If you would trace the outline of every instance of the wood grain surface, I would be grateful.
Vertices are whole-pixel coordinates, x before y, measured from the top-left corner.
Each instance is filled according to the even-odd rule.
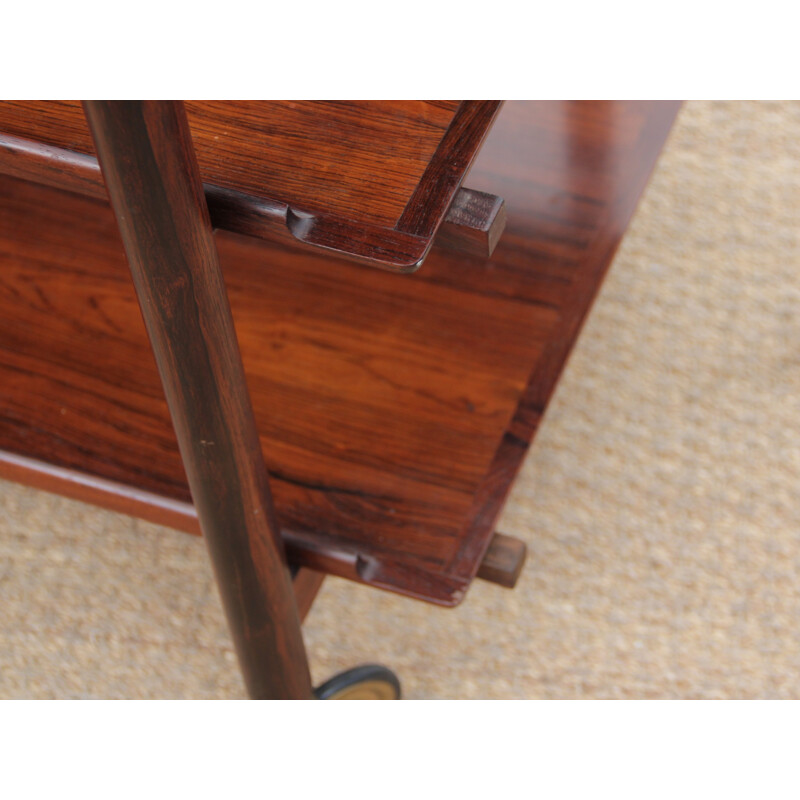
[[[506,207],[503,199],[491,194],[476,191],[462,187],[456,195],[439,230],[435,245],[476,256],[488,258],[492,256],[505,228],[506,222]]]
[[[242,101],[186,103],[213,224],[227,230],[277,241],[297,241],[400,272],[416,269],[428,253],[435,235],[500,105],[497,101],[342,101],[338,102]],[[98,197],[105,197],[91,139],[78,103],[70,101],[0,101],[0,173]]]
[[[506,103],[469,176],[470,186],[506,198],[507,229],[491,260],[434,250],[421,271],[409,277],[373,270],[297,248],[284,248],[220,231],[217,241],[284,539],[295,562],[445,605],[460,602],[494,534],[493,526],[583,320],[638,200],[679,106],[671,103],[543,103]],[[0,450],[90,477],[63,482],[33,467],[23,470],[28,481],[58,484],[67,494],[83,492],[188,530],[194,526],[186,482],[111,212],[100,202],[6,178],[0,189]],[[108,501],[117,485],[130,495]]]
[[[169,410],[201,529],[210,554],[220,594],[249,695],[255,699],[312,699],[311,680],[288,563],[276,518],[260,442],[184,106],[180,101],[89,101],[84,106]]]
[[[527,547],[524,542],[514,537],[499,533],[495,533],[491,540],[483,558],[476,577],[478,577],[508,588],[514,588],[523,568],[527,555]]]

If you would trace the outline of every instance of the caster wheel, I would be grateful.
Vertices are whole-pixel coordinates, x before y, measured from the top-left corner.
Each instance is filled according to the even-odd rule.
[[[378,665],[363,665],[343,672],[333,677],[314,690],[315,698],[325,700],[395,700],[400,699],[401,691],[399,680],[392,671],[385,667]]]

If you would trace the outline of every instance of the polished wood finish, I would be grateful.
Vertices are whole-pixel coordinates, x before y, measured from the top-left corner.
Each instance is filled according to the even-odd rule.
[[[213,225],[227,230],[276,241],[317,247],[392,270],[412,271],[422,263],[474,157],[501,104],[495,101],[435,102],[422,101],[264,102],[202,102],[187,103],[192,132]],[[90,136],[76,102],[0,102],[0,173],[102,198],[104,191]],[[451,236],[464,224],[450,222]]]
[[[487,258],[491,257],[505,228],[507,215],[503,199],[488,193],[462,188],[456,195],[439,230],[435,245],[474,256]]]
[[[180,531],[199,535],[201,531],[194,506],[190,503],[167,498],[70,469],[66,469],[5,451],[0,451],[0,478],[35,487],[142,519]],[[477,577],[507,587],[516,567],[511,563],[509,537],[496,533],[480,566]],[[293,584],[301,619],[306,616],[323,581],[324,573],[294,566],[292,570]],[[281,531],[289,555],[303,560],[308,558],[308,554],[295,547],[291,532]]]
[[[678,109],[671,103],[506,103],[469,175],[470,186],[506,198],[507,226],[491,260],[435,249],[415,276],[395,275],[302,250],[219,232],[217,241],[284,540],[291,562],[447,605],[457,604],[481,566],[504,500],[568,354]],[[25,482],[42,483],[182,529],[197,530],[188,490],[112,216],[100,202],[7,178],[0,181],[0,445],[0,467],[24,455]],[[78,478],[52,477],[54,467]],[[46,475],[34,465],[43,462],[53,465]]]
[[[304,244],[331,250],[359,261],[392,269],[404,264],[419,266],[430,248],[430,238],[372,225],[359,225],[356,243],[347,238],[354,236],[352,221],[328,215],[321,217],[291,210],[289,205],[208,184],[204,188],[212,224],[216,228],[290,245]],[[95,157],[0,133],[0,174],[105,200],[106,192],[99,166]],[[505,213],[502,198],[462,188],[457,190],[434,241],[437,246],[487,257],[491,255],[505,226]]]
[[[232,635],[250,696],[259,699],[311,699],[312,687],[292,585],[269,490],[269,485],[229,306],[183,104],[163,101],[90,101],[84,106],[156,361],[200,525],[212,559]]]
[[[496,532],[492,538],[478,570],[477,577],[508,588],[514,588],[522,571],[527,555],[527,547],[525,543],[516,538]]]

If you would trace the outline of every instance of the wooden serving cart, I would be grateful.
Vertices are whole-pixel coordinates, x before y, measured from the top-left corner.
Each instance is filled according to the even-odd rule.
[[[446,606],[458,604],[475,576],[513,587],[526,554],[523,543],[495,531],[495,522],[584,320],[674,120],[679,104],[662,102],[345,101],[341,102],[0,102],[0,476],[205,536],[249,694],[255,698],[398,697],[400,684],[387,668],[366,664],[313,689],[300,626],[326,573]]]

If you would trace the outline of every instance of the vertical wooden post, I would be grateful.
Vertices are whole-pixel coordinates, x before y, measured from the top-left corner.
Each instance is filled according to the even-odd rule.
[[[93,100],[84,104],[109,196],[116,215],[145,323],[154,352],[200,523],[210,553],[248,691],[252,697],[281,699],[312,698],[312,689],[296,603],[272,505],[266,471],[186,116],[182,103],[159,101],[110,102]]]

